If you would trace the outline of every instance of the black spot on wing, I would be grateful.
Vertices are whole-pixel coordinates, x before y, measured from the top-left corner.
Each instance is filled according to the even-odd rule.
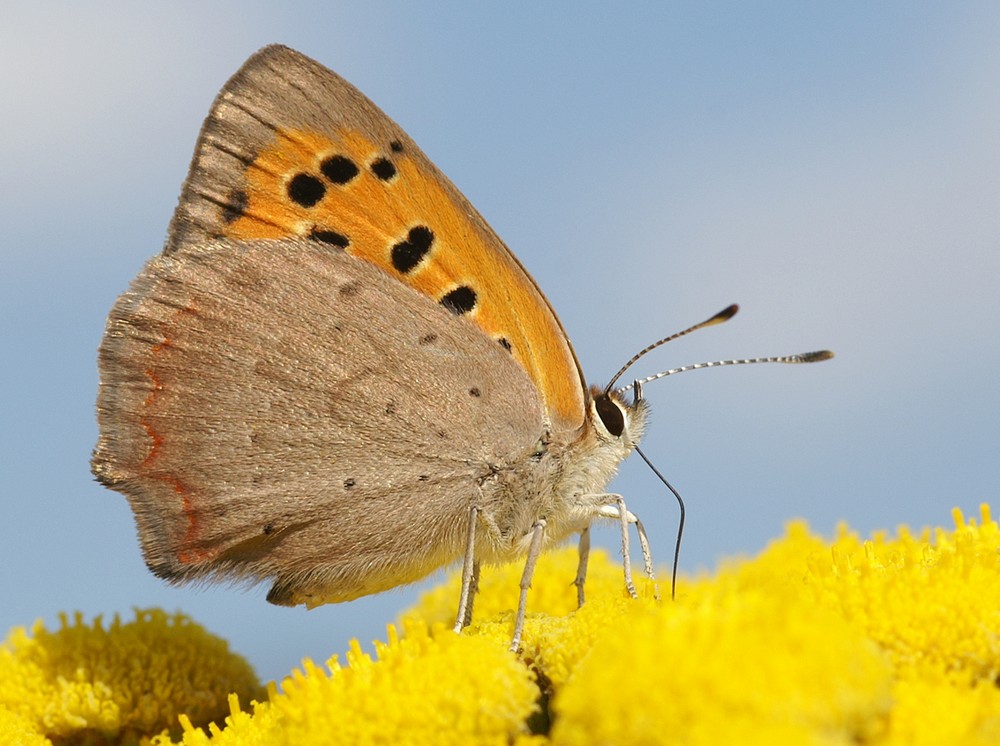
[[[340,155],[334,155],[323,160],[320,166],[320,169],[324,176],[332,183],[336,185],[345,185],[351,181],[358,175],[359,171],[358,166],[347,157]]]
[[[302,207],[312,207],[325,197],[326,187],[318,177],[305,173],[298,173],[289,180],[287,187],[288,194],[291,200]]]
[[[475,307],[477,300],[476,292],[469,286],[464,285],[451,290],[440,299],[440,303],[451,312],[457,315],[462,315],[471,312]]]
[[[350,243],[348,237],[343,234],[333,230],[323,229],[316,226],[310,231],[309,238],[341,248],[346,248]]]
[[[370,165],[371,172],[379,179],[383,181],[388,181],[395,177],[397,173],[396,167],[390,160],[383,158],[379,158]]]
[[[427,226],[419,225],[408,230],[407,238],[394,244],[391,249],[391,259],[393,266],[398,272],[405,274],[413,271],[431,250],[434,240],[434,234]]]

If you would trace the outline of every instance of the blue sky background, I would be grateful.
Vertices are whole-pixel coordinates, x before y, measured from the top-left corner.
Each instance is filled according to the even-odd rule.
[[[655,413],[644,448],[686,497],[690,513],[681,565],[685,571],[714,567],[722,557],[757,552],[796,516],[828,535],[842,519],[863,533],[899,525],[950,524],[953,505],[972,513],[983,500],[1000,507],[1000,343],[1000,6],[994,3],[649,3],[614,9],[607,4],[203,3],[26,3],[7,9],[0,33],[0,261],[0,454],[3,462],[0,631],[41,617],[53,625],[60,610],[109,615],[151,605],[188,612],[250,658],[263,678],[281,677],[308,655],[318,662],[346,649],[349,638],[384,638],[384,625],[417,596],[419,586],[309,612],[271,607],[260,590],[170,588],[143,566],[125,498],[92,482],[87,463],[95,438],[96,352],[108,310],[146,259],[160,250],[201,122],[218,88],[254,49],[274,41],[291,45],[346,76],[400,123],[476,205],[539,281],[569,332],[589,379],[602,383],[638,348],[737,301],[744,307],[738,318],[648,356],[634,374],[702,360],[832,348],[837,359],[811,367],[762,366],[687,374],[648,386]],[[677,518],[674,502],[636,458],[614,484],[646,522],[660,563],[668,562]],[[597,540],[614,549],[616,532],[608,527]]]

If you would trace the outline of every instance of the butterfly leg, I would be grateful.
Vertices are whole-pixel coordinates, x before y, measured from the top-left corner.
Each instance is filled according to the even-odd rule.
[[[650,548],[647,535],[642,522],[637,517],[633,516],[634,518],[644,564],[644,571],[646,575],[653,584],[653,596],[656,601],[660,600],[659,588],[655,576]]]
[[[471,623],[473,607],[476,594],[478,590],[479,574],[479,563],[475,558],[475,532],[480,508],[474,505],[470,510],[470,516],[466,550],[463,562],[461,591],[458,611],[454,631],[458,633]]]
[[[631,598],[639,598],[633,581],[631,569],[630,547],[628,527],[629,523],[628,518],[630,517],[634,518],[627,509],[623,497],[619,495],[614,495],[617,505],[617,515],[620,519],[622,548],[622,558],[625,583],[627,592]]]
[[[651,554],[648,539],[643,525],[639,519],[627,509],[623,496],[615,494],[604,495],[605,504],[599,506],[596,512],[598,516],[614,519],[620,522],[622,534],[623,569],[625,578],[626,589],[631,597],[636,598],[637,594],[632,575],[630,553],[630,543],[628,535],[628,524],[635,524],[643,557],[644,571],[654,584],[654,597],[659,600],[659,591],[655,579]]]
[[[513,635],[509,650],[516,653],[519,649],[525,621],[528,589],[530,589],[534,570],[542,550],[542,545],[546,523],[545,519],[539,519],[532,527],[531,540],[520,584],[520,593]]]
[[[578,547],[579,561],[576,576],[573,582],[577,589],[578,607],[581,607],[584,603],[585,597],[584,590],[590,551],[590,527],[588,526],[580,531],[580,537]]]

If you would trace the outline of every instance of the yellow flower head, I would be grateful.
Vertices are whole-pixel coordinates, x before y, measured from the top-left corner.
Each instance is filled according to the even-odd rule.
[[[249,663],[229,651],[227,642],[211,635],[184,615],[150,610],[136,612],[134,621],[123,623],[117,618],[106,628],[99,617],[91,626],[84,623],[79,613],[71,624],[64,615],[60,629],[50,632],[37,622],[30,635],[24,628],[14,628],[0,649],[0,710],[7,723],[12,715],[52,740],[110,742],[127,742],[168,729],[179,731],[178,717],[182,712],[201,724],[224,716],[227,693],[238,692],[249,700],[261,690]]]
[[[373,660],[355,643],[347,656],[347,666],[341,666],[336,657],[330,660],[328,673],[307,660],[303,669],[283,681],[283,692],[272,689],[268,708],[258,708],[252,721],[234,707],[229,728],[209,739],[204,732],[188,729],[183,739],[184,746],[200,746],[205,743],[232,744],[285,744],[297,746],[336,744],[392,744],[398,746],[495,744],[505,746],[527,731],[526,721],[536,706],[537,691],[532,673],[516,658],[488,639],[438,629],[432,636],[425,624],[410,624],[403,639],[390,626],[388,643],[376,645],[377,657]]]

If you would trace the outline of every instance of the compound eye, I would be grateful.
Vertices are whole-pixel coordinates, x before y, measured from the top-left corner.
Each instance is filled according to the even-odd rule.
[[[616,437],[620,437],[624,431],[625,423],[624,416],[621,407],[606,394],[599,394],[595,400],[595,408],[602,422],[609,433]]]

